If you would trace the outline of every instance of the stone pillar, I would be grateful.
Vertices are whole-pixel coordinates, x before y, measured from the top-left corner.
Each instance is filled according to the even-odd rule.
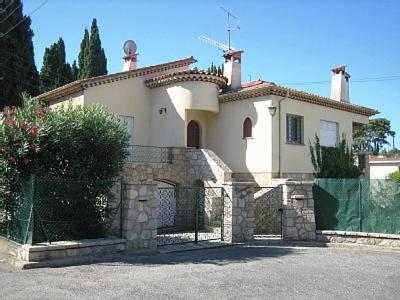
[[[254,210],[255,206],[254,199],[254,183],[244,182],[232,182],[232,183],[224,185],[225,192],[224,207],[224,241],[234,243],[252,241],[254,238],[254,231],[255,223]]]
[[[157,200],[157,184],[153,182],[134,183],[130,182],[124,184],[123,208],[122,217],[122,232],[123,238],[128,240],[127,248],[136,250],[145,249],[155,249],[157,246],[157,218],[159,207],[159,203]]]
[[[282,233],[285,240],[316,240],[316,229],[314,209],[313,190],[312,191],[313,183],[311,182],[304,182],[288,181],[282,185],[283,195]]]

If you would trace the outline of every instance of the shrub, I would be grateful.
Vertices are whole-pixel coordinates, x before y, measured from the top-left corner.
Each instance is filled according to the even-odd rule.
[[[103,107],[96,105],[88,107],[77,107],[73,109],[71,105],[54,111],[35,100],[25,100],[20,108],[11,107],[4,110],[0,128],[0,204],[6,212],[10,220],[15,216],[15,208],[23,198],[21,187],[31,175],[35,175],[36,181],[41,184],[42,207],[56,207],[60,209],[51,209],[53,215],[45,215],[48,220],[67,218],[68,210],[74,212],[74,219],[86,219],[86,224],[93,223],[97,236],[102,230],[102,226],[98,226],[107,215],[105,200],[110,198],[110,191],[114,179],[121,173],[127,152],[128,140],[128,133],[118,117],[107,112]],[[88,237],[87,227],[77,228],[72,232],[78,233],[86,230],[84,237]],[[70,192],[74,182],[81,187]],[[50,203],[55,201],[56,205]]]
[[[400,181],[400,171],[396,171],[396,172],[391,173],[388,175],[388,179],[399,181]]]
[[[338,147],[322,147],[318,136],[316,134],[314,146],[309,145],[312,164],[314,169],[313,175],[317,178],[359,178],[361,174],[360,169],[354,165],[354,156],[352,150],[350,150],[347,144],[345,136],[343,135]]]

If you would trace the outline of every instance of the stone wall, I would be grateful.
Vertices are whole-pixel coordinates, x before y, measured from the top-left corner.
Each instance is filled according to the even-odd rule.
[[[384,247],[395,248],[400,249],[400,235],[392,234],[373,233],[361,232],[338,231],[328,230],[321,231],[317,231],[317,240],[324,242],[333,243],[342,243],[363,245]]]
[[[283,190],[283,212],[282,216],[283,220],[283,224],[282,228],[283,238],[287,240],[316,240],[316,229],[314,209],[313,191],[312,190],[313,182],[300,182],[288,181],[282,186]]]
[[[135,182],[150,181],[163,181],[183,186],[194,186],[200,181],[210,186],[219,186],[226,181],[230,181],[232,172],[211,150],[206,149],[180,148],[175,146],[172,150],[172,163],[126,163],[123,172],[123,177]]]
[[[314,177],[312,173],[282,173],[280,179],[278,172],[257,172],[253,173],[247,172],[236,172],[232,174],[232,180],[238,182],[255,182],[259,187],[275,186],[274,182],[278,180],[283,180],[285,181],[289,179],[301,181],[306,181],[313,180]]]
[[[123,209],[122,214],[122,237],[127,240],[127,250],[134,249],[155,249],[157,246],[157,219],[159,206],[159,202],[157,200],[157,183],[147,182],[136,183],[125,179],[124,184],[123,198],[122,205]]]
[[[224,241],[234,243],[252,241],[254,238],[254,210],[255,206],[254,199],[254,183],[237,182],[233,182],[224,186],[226,193],[224,208]]]

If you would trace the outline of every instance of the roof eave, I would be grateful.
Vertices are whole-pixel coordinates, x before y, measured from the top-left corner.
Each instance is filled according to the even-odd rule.
[[[240,100],[268,95],[285,96],[288,94],[290,99],[302,101],[310,103],[315,104],[359,114],[364,115],[369,117],[375,115],[379,113],[379,111],[365,107],[336,101],[329,98],[313,94],[308,93],[301,91],[276,85],[268,85],[248,90],[224,93],[219,96],[219,99],[221,103]]]
[[[136,75],[138,76],[145,75],[152,72],[151,71],[155,69],[170,69],[167,67],[171,66],[171,68],[177,68],[181,66],[187,66],[191,64],[198,62],[193,56],[189,56],[175,61],[149,66],[130,71],[126,71],[117,73],[99,76],[75,81],[50,91],[37,96],[33,99],[39,99],[45,101],[49,101],[58,99],[66,96],[71,95],[77,92],[82,91],[86,88],[107,83],[130,78]]]

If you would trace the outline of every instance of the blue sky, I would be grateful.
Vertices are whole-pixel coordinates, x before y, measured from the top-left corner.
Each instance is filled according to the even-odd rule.
[[[97,18],[102,42],[108,61],[109,74],[122,69],[123,41],[133,39],[138,45],[139,60],[137,65],[142,66],[160,63],[192,55],[198,60],[197,68],[207,68],[211,62],[222,63],[221,51],[198,40],[199,35],[203,34],[226,43],[226,16],[220,7],[225,7],[239,18],[240,31],[232,33],[233,47],[244,50],[242,65],[242,81],[259,78],[326,96],[330,95],[330,84],[287,84],[326,81],[330,81],[330,68],[340,65],[347,65],[352,80],[400,75],[400,0],[337,0],[333,1],[311,0],[263,0],[231,1],[207,0],[200,1],[180,0],[158,1],[48,0],[48,2],[31,16],[34,33],[35,61],[40,70],[44,49],[62,37],[66,45],[67,59],[70,63],[77,58],[84,28],[90,26],[93,17]],[[397,132],[396,145],[400,149],[400,76],[392,80],[357,82],[350,81],[350,98],[352,103],[379,109],[381,116],[391,120],[393,129]],[[45,0],[24,0],[24,10],[27,15],[40,5]]]

